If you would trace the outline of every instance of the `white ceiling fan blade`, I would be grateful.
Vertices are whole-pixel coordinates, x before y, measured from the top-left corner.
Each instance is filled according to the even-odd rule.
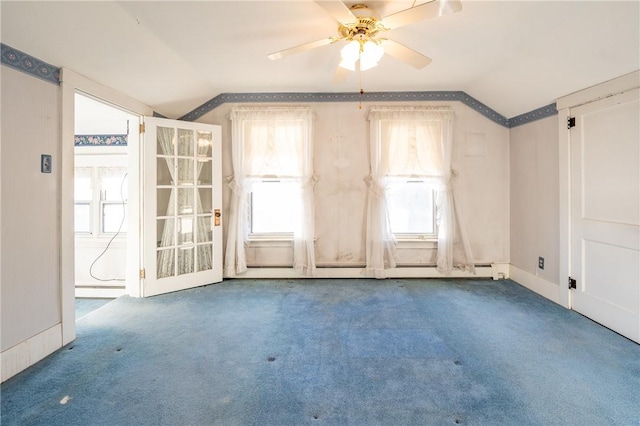
[[[395,41],[387,39],[383,39],[381,43],[384,48],[385,53],[418,69],[421,69],[430,64],[432,60],[428,57]]]
[[[432,0],[432,1],[407,9],[395,13],[383,18],[382,22],[385,28],[392,29],[412,24],[426,19],[438,17],[457,12],[463,9],[460,0]]]
[[[328,37],[323,39],[322,39],[311,42],[306,43],[283,50],[269,54],[268,58],[272,60],[276,60],[287,56],[305,51],[311,49],[331,44],[337,40],[333,37]]]
[[[316,4],[323,8],[327,13],[333,17],[340,23],[351,23],[356,21],[357,19],[346,5],[341,1],[315,0]]]

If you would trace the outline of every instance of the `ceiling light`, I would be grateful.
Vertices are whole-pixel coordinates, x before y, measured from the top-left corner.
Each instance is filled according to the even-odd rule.
[[[341,58],[340,67],[353,71],[356,69],[356,62],[360,60],[360,70],[362,71],[370,69],[376,66],[384,53],[383,47],[379,44],[373,41],[369,40],[365,42],[358,40],[352,40],[341,49]]]

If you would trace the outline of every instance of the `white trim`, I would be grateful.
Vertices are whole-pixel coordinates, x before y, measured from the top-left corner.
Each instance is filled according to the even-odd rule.
[[[572,274],[570,261],[571,245],[571,212],[570,203],[571,191],[570,132],[567,128],[566,118],[571,117],[571,108],[592,102],[640,87],[640,71],[635,71],[626,75],[602,83],[560,98],[556,101],[556,107],[558,111],[559,186],[559,272],[558,283],[566,283],[568,278]],[[571,309],[571,292],[567,286],[561,286],[558,303]]]
[[[74,145],[75,93],[79,91],[130,112],[135,115],[144,116],[153,114],[153,109],[125,95],[91,80],[64,67],[60,73],[61,99],[61,135],[60,148],[61,168],[60,225],[59,229],[60,249],[60,262],[62,342],[61,346],[73,341],[76,337],[75,308],[75,282],[74,263],[75,237],[73,227],[73,194],[74,160],[75,154]],[[130,203],[130,209],[134,206]]]
[[[556,108],[558,112],[562,109],[575,107],[623,92],[632,89],[640,87],[640,71],[633,72],[616,78],[559,98],[556,100]]]
[[[126,294],[125,288],[103,288],[95,287],[95,284],[88,283],[83,287],[76,287],[75,292],[75,298],[106,298],[113,299],[117,298]],[[79,285],[83,285],[82,283]]]
[[[62,347],[62,325],[58,324],[8,349],[0,354],[1,375],[1,381],[3,382],[36,363],[57,350]]]
[[[571,212],[570,208],[571,186],[570,161],[570,132],[567,128],[566,118],[571,114],[569,108],[558,109],[558,135],[559,163],[559,257],[558,283],[567,282],[568,278],[571,274],[570,265],[570,259],[571,243],[570,239],[571,231]],[[559,302],[563,307],[571,308],[571,293],[568,284],[565,290],[559,292]]]
[[[60,173],[61,179],[60,186],[61,190],[60,197],[60,225],[59,230],[60,252],[60,275],[62,342],[61,346],[73,341],[76,337],[75,310],[75,243],[74,220],[74,193],[73,189],[74,179],[74,141],[75,86],[65,82],[61,82],[61,108]]]
[[[346,279],[351,278],[367,278],[366,268],[360,267],[324,268],[320,267],[316,269],[316,274],[312,277],[300,274],[292,268],[268,268],[250,268],[244,273],[233,278],[242,279],[299,279],[334,278],[338,279],[342,278]],[[496,279],[499,275],[498,271],[502,272],[508,270],[508,264],[495,264],[486,266],[476,266],[476,275],[465,271],[453,271],[448,274],[441,273],[434,267],[399,267],[386,270],[385,278],[489,278]],[[507,276],[501,276],[501,278],[507,278]]]
[[[510,265],[510,276],[513,281],[556,303],[560,304],[560,286],[547,280],[523,270],[513,265]]]

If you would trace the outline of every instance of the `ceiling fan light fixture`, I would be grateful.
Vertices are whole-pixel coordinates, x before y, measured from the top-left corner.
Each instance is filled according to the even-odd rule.
[[[384,48],[379,44],[370,40],[364,42],[356,40],[352,40],[345,45],[341,50],[341,61],[339,66],[352,71],[356,71],[356,62],[360,60],[360,70],[362,71],[370,69],[376,66],[384,54]]]
[[[360,55],[360,69],[364,71],[365,70],[372,68],[378,65],[378,63],[384,54],[384,48],[380,45],[372,41],[368,41],[364,43],[362,51]]]
[[[347,43],[341,50],[341,56],[342,62],[346,62],[348,64],[354,64],[355,67],[355,62],[359,59],[360,53],[360,43],[354,40]]]

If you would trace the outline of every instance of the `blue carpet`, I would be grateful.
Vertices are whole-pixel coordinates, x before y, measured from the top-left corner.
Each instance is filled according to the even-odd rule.
[[[77,321],[78,340],[1,385],[1,425],[456,425],[638,425],[640,421],[640,346],[509,281],[459,280],[230,280],[223,283],[146,299],[122,297]]]
[[[110,298],[75,298],[75,309],[76,319],[79,319],[92,312],[100,308],[106,304],[114,300]]]

